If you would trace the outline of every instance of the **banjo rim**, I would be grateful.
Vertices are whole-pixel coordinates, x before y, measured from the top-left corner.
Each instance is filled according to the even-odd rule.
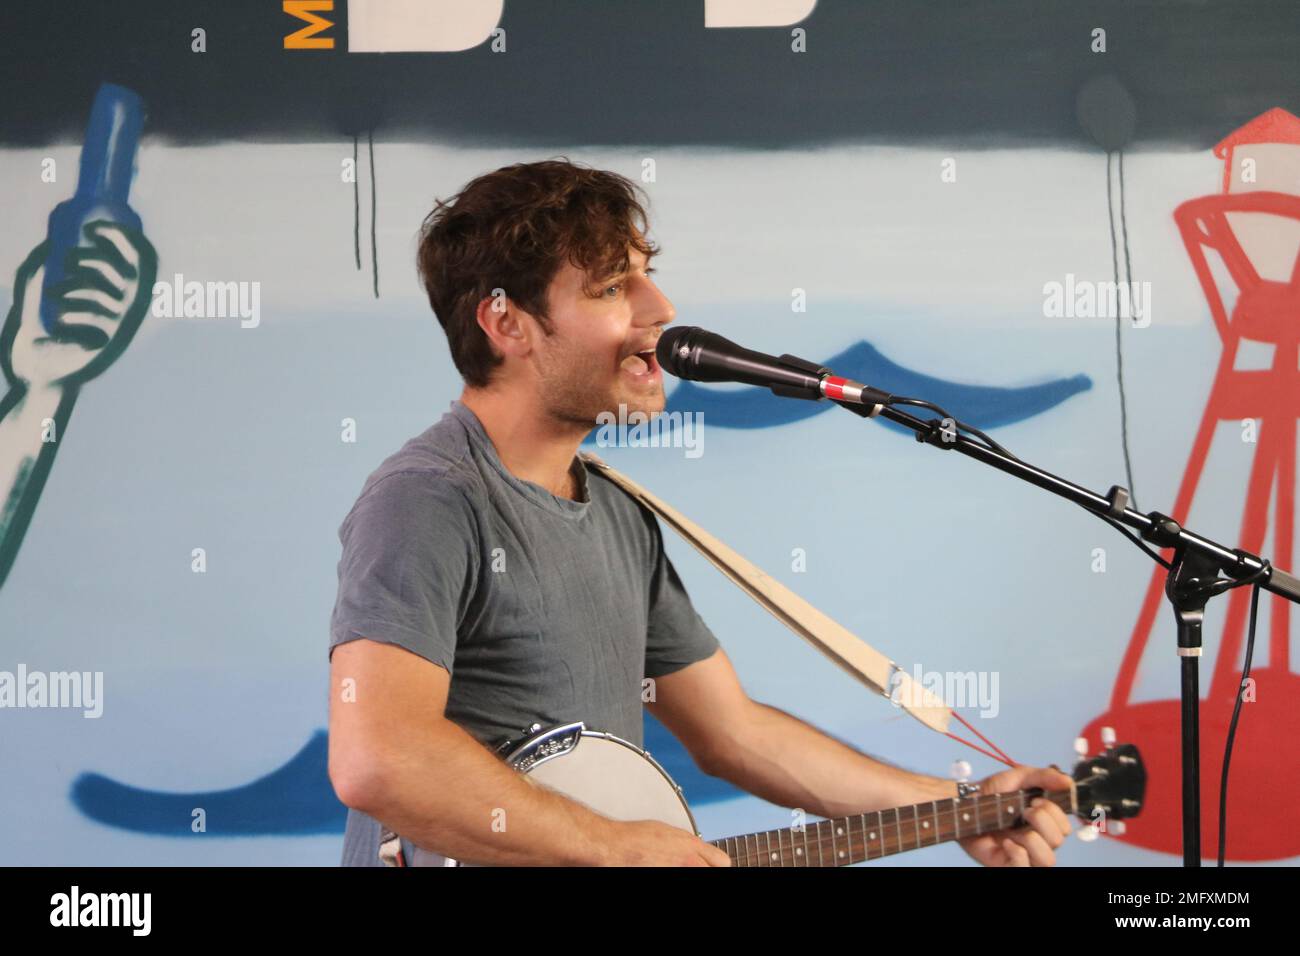
[[[700,834],[697,823],[680,786],[654,757],[648,751],[625,739],[611,733],[589,729],[582,720],[539,730],[510,748],[503,759],[507,764],[521,773],[528,774],[540,765],[572,753],[584,737],[603,740],[625,747],[644,759],[658,772],[675,793],[690,823],[692,832],[699,838]]]

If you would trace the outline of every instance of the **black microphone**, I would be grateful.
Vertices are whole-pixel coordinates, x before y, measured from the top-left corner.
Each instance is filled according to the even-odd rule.
[[[826,398],[877,407],[870,414],[877,414],[880,407],[893,399],[889,394],[862,384],[835,376],[830,369],[788,354],[777,357],[746,349],[721,336],[697,327],[671,327],[661,335],[656,347],[656,357],[661,367],[674,376],[692,381],[715,382],[736,382],[766,387],[779,396],[816,400]]]

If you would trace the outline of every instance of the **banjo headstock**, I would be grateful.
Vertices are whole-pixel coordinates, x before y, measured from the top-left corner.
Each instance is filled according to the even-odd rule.
[[[1136,816],[1142,808],[1147,780],[1147,774],[1136,745],[1131,744],[1110,745],[1099,755],[1081,760],[1076,764],[1072,775],[1077,784],[1078,798],[1077,812],[1080,817],[1091,822],[1097,818],[1099,810],[1108,819],[1122,819]]]

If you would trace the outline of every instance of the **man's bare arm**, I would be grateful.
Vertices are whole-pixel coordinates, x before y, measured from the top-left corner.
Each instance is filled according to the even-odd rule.
[[[421,847],[464,861],[490,865],[725,864],[725,855],[687,832],[659,823],[617,823],[511,770],[480,743],[444,716],[450,677],[446,670],[395,645],[360,639],[337,646],[331,656],[329,776],[343,803],[375,818]]]
[[[657,680],[654,714],[682,741],[703,770],[783,806],[802,808],[815,815],[832,817],[956,797],[956,783],[890,766],[852,749],[791,715],[751,700],[745,693],[728,659],[720,649],[714,655]],[[1055,861],[1054,848],[1060,847],[1072,828],[1069,819],[1056,804],[1037,798],[1024,815],[1025,825],[1012,831],[962,839],[963,850],[984,865],[1052,866]],[[1007,792],[1020,788],[1059,789],[1070,786],[1070,779],[1059,771],[1019,766],[983,780],[984,792]]]
[[[771,802],[826,817],[831,817],[956,796],[955,782],[915,773],[870,758],[791,715],[747,697],[726,654],[720,649],[710,657],[658,679],[652,711],[681,741],[704,771],[724,779]]]

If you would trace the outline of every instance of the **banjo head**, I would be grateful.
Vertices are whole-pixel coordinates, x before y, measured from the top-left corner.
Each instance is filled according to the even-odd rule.
[[[678,785],[648,753],[617,736],[587,729],[581,722],[546,729],[511,748],[504,758],[508,765],[539,783],[607,817],[621,821],[656,820],[699,835],[695,822]],[[448,866],[465,865],[415,846],[409,866]]]
[[[521,746],[522,757],[518,760],[513,753],[508,761],[535,781],[585,805],[596,812],[619,821],[653,820],[672,825],[698,835],[694,820],[678,786],[650,755],[633,744],[614,735],[590,730],[579,724],[546,731]],[[541,748],[531,746],[540,739]]]

